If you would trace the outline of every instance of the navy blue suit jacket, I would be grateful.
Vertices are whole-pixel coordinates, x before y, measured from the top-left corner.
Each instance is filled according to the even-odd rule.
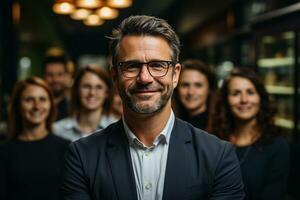
[[[178,119],[176,119],[171,135],[166,170],[163,197],[164,200],[191,200],[195,199],[226,200],[239,200],[244,198],[243,185],[238,161],[233,148],[230,144],[194,127],[188,123]],[[124,131],[122,119],[101,131],[93,134],[89,137],[83,138],[71,144],[65,156],[65,167],[63,185],[62,190],[65,200],[137,200],[137,196],[134,175],[129,148],[128,140]]]

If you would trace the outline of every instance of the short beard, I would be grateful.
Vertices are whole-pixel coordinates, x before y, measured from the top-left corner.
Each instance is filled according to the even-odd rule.
[[[128,95],[122,92],[120,92],[120,96],[121,96],[123,101],[129,109],[130,109],[136,113],[141,114],[152,114],[159,111],[163,108],[164,108],[170,99],[173,93],[173,90],[171,90],[171,91],[163,95],[159,100],[154,106],[141,106],[137,103],[134,103]],[[147,100],[147,97],[144,99]]]
[[[65,89],[61,89],[63,90],[52,90],[53,96],[56,97],[60,97],[65,95]]]

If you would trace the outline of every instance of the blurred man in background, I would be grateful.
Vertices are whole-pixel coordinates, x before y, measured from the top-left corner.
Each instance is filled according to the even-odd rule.
[[[68,59],[63,55],[59,56],[47,56],[44,61],[43,68],[44,66],[44,78],[47,83],[51,89],[55,98],[55,103],[57,107],[57,116],[56,120],[58,120],[67,117],[69,113],[69,100],[67,96],[68,85],[70,84],[69,77],[69,73],[67,65],[68,63]]]

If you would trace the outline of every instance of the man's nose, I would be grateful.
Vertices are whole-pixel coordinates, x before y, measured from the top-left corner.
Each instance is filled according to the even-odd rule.
[[[56,75],[57,76],[53,76],[53,80],[57,82],[60,81],[60,76]]]
[[[147,68],[147,65],[145,64],[143,64],[140,70],[140,72],[137,78],[137,82],[138,81],[142,83],[148,83],[153,81],[153,78]]]

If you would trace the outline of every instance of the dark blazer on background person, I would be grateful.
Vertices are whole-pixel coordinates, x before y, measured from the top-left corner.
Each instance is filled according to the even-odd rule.
[[[244,198],[243,185],[238,161],[232,145],[213,136],[179,119],[176,119],[174,125],[171,135],[169,146],[163,195],[163,199],[168,200],[181,200],[204,199],[216,200],[220,199],[225,200],[239,200]],[[98,200],[102,199],[137,200],[137,195],[134,174],[132,166],[128,140],[124,130],[122,119],[105,129],[85,138],[76,141],[71,144],[65,156],[65,170],[62,191],[65,200]]]

